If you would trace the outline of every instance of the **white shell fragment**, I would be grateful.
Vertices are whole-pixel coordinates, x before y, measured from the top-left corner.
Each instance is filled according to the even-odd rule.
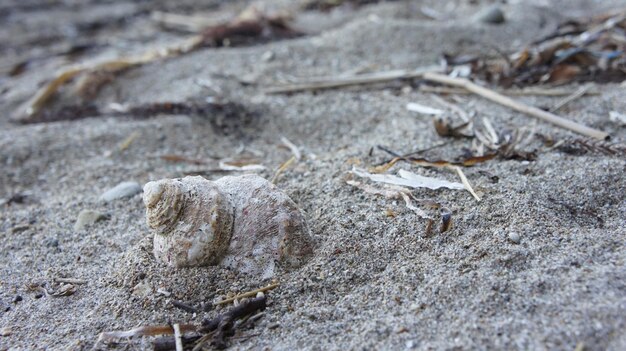
[[[154,233],[154,253],[157,259],[176,267],[212,265],[220,264],[242,273],[261,275],[265,278],[273,276],[276,263],[288,268],[299,267],[312,253],[312,241],[302,213],[291,199],[267,180],[255,175],[227,176],[213,182],[198,176],[179,179],[165,179],[147,183],[144,187],[144,199],[147,223]]]
[[[407,102],[406,109],[413,112],[415,112],[427,115],[440,115],[444,113],[444,111],[439,109],[434,108],[427,106],[412,102],[408,103]]]
[[[388,174],[373,174],[361,169],[353,168],[352,173],[360,177],[368,178],[373,181],[378,182],[415,188],[427,188],[435,190],[441,188],[460,190],[466,189],[463,184],[419,175],[403,170],[398,171],[399,176],[400,177]]]

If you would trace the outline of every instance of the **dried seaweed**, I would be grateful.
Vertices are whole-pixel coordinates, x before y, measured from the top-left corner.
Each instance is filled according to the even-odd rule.
[[[555,141],[552,137],[548,136],[540,135],[546,145],[554,149],[557,149],[563,152],[574,155],[595,154],[599,154],[622,157],[626,156],[626,144],[620,143],[615,143],[587,138],[566,138]]]
[[[433,123],[435,130],[439,136],[445,137],[464,138],[472,138],[474,134],[470,134],[465,131],[467,128],[471,126],[471,122],[465,122],[461,124],[453,127],[451,122],[448,118],[442,117],[438,118],[433,118]]]
[[[498,93],[495,91],[484,87],[464,78],[457,78],[442,74],[430,72],[425,72],[422,79],[429,81],[466,89],[480,96],[497,103],[541,120],[575,132],[585,136],[593,137],[599,139],[605,139],[609,138],[609,134],[559,116],[530,105],[525,104]]]
[[[148,103],[131,106],[125,106],[117,104],[102,109],[93,104],[66,105],[56,109],[44,110],[30,118],[20,121],[25,124],[43,123],[90,118],[105,116],[112,116],[136,119],[145,119],[152,118],[162,115],[184,115],[196,117],[200,120],[209,122],[215,130],[227,135],[243,133],[245,128],[253,125],[257,121],[258,113],[252,111],[240,104],[227,101],[213,102],[197,99],[190,99],[186,101],[174,102],[169,101]]]
[[[450,55],[444,55],[444,61],[452,69],[461,65],[470,65],[473,76],[487,81],[494,82],[506,87],[515,86],[526,86],[540,83],[561,84],[575,82],[593,81],[602,83],[623,81],[626,77],[626,8],[603,15],[579,20],[570,20],[560,25],[555,32],[530,44],[522,50],[505,57],[491,58],[473,58],[470,62]]]
[[[383,148],[378,147],[396,157],[377,166],[370,168],[370,172],[375,173],[381,173],[386,171],[398,162],[402,161],[426,167],[440,167],[459,166],[468,167],[491,160],[497,156],[497,152],[477,156],[475,155],[464,156],[453,160],[434,159],[414,157],[415,156],[402,156]]]
[[[94,346],[94,349],[102,343],[110,343],[120,339],[142,336],[175,335],[174,337],[165,337],[154,339],[154,350],[175,350],[184,348],[189,349],[201,349],[204,343],[209,341],[213,347],[220,349],[228,347],[228,339],[234,335],[237,329],[241,328],[245,323],[237,325],[235,321],[245,319],[258,311],[265,309],[267,304],[267,297],[263,295],[242,302],[238,305],[212,319],[207,319],[203,320],[200,326],[192,324],[159,325],[151,326],[143,326],[126,331],[102,332]],[[191,335],[183,335],[181,334],[191,332]],[[259,318],[252,318],[253,322]]]
[[[42,283],[32,283],[27,285],[26,288],[29,291],[42,293],[46,296],[51,297],[63,297],[73,295],[77,290],[79,284],[66,282],[56,279],[51,283],[46,282]]]
[[[200,332],[207,333],[215,331],[215,333],[211,342],[211,345],[219,349],[228,347],[227,338],[234,334],[235,321],[253,313],[266,309],[267,299],[263,294],[262,296],[250,299],[234,307],[227,312],[212,319],[205,319],[202,323],[202,327],[200,328]]]
[[[340,6],[350,6],[354,8],[369,4],[377,3],[382,0],[309,0],[302,5],[303,9],[308,10],[317,10],[326,12]],[[385,1],[391,1],[387,0]]]
[[[303,34],[288,26],[291,18],[287,13],[281,13],[268,15],[263,13],[253,6],[247,8],[231,21],[204,29],[201,33],[203,39],[201,45],[218,47],[225,46],[234,46],[255,43],[271,40],[293,38]]]
[[[74,92],[88,100],[96,96],[101,87],[109,82],[126,70],[154,61],[186,54],[202,47],[209,46],[228,46],[253,43],[265,40],[296,37],[301,34],[289,26],[290,16],[285,13],[269,15],[257,10],[254,6],[250,6],[230,21],[204,29],[199,33],[181,42],[168,47],[156,50],[151,50],[141,55],[132,57],[115,59],[94,64],[77,65],[66,69],[53,78],[38,91],[22,106],[13,114],[13,119],[20,123],[31,123],[35,120],[46,119],[39,115],[45,112],[45,107],[63,86],[79,78]]]
[[[476,137],[472,144],[473,153],[478,154],[482,154],[486,152],[490,154],[494,153],[501,159],[511,160],[532,161],[536,159],[536,151],[533,150],[529,151],[523,149],[533,140],[534,131],[526,129],[505,130],[498,132],[487,118],[483,118],[483,129],[477,128],[474,131]]]
[[[404,187],[385,184],[382,188],[378,188],[371,185],[352,180],[347,180],[346,183],[363,191],[369,194],[381,196],[390,199],[403,199],[406,207],[412,211],[419,217],[427,220],[425,231],[425,236],[430,236],[432,233],[432,227],[435,221],[435,216],[429,214],[423,209],[412,205],[414,200],[427,209],[438,209],[441,217],[441,225],[440,232],[442,233],[450,229],[452,220],[452,215],[451,211],[441,206],[441,204],[433,200],[419,200],[414,197],[409,189]],[[395,217],[395,213],[387,211],[388,215]]]

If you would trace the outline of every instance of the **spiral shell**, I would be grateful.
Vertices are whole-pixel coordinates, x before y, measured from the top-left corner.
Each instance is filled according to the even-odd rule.
[[[147,183],[144,187],[144,200],[147,224],[154,231],[154,253],[157,259],[176,267],[212,265],[220,264],[242,273],[253,274],[269,277],[273,275],[276,263],[287,268],[297,268],[312,254],[313,243],[303,215],[294,202],[285,194],[268,181],[255,175],[225,177],[213,182],[198,176],[179,179],[166,179]]]

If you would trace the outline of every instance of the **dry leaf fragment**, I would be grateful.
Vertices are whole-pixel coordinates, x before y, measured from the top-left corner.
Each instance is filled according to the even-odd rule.
[[[468,167],[473,166],[479,163],[485,162],[494,158],[499,154],[497,153],[490,153],[480,156],[471,156],[456,160],[451,161],[443,160],[430,160],[426,158],[408,157],[396,157],[387,162],[375,167],[370,168],[370,173],[382,173],[387,171],[399,161],[404,161],[426,167],[447,167],[453,165]]]
[[[347,180],[346,183],[360,189],[365,192],[370,194],[383,196],[390,199],[403,199],[406,206],[420,217],[432,221],[432,217],[423,210],[413,205],[411,198],[412,196],[409,189],[392,185],[382,189],[373,187],[373,186],[356,181]],[[427,207],[433,207],[433,203],[426,203]],[[438,202],[435,206],[439,206]]]

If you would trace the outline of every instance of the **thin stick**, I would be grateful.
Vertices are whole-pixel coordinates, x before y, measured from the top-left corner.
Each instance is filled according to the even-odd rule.
[[[571,90],[552,88],[526,88],[521,90],[515,89],[510,89],[498,90],[498,92],[505,95],[522,96],[568,96],[574,94]],[[452,94],[465,95],[472,93],[464,89],[454,88],[443,86],[437,86],[421,85],[418,90],[421,92],[425,92],[441,94]],[[584,95],[599,95],[598,91],[587,90]]]
[[[234,300],[243,298],[248,297],[256,296],[257,293],[262,292],[268,291],[274,289],[280,285],[280,283],[274,283],[264,287],[247,292],[238,295],[218,302],[214,303],[214,305],[220,305],[229,303],[234,301]]]
[[[555,112],[571,102],[581,97],[586,94],[589,89],[590,89],[591,85],[587,85],[580,88],[568,96],[557,102],[549,111],[551,112]]]
[[[87,282],[87,280],[74,278],[54,278],[54,281],[58,283],[65,283],[79,285],[86,284]]]
[[[296,157],[294,156],[288,159],[288,160],[281,164],[274,175],[271,180],[271,183],[275,184],[279,176],[296,160]]]
[[[144,326],[125,331],[102,332],[99,337],[97,344],[101,341],[108,342],[116,339],[127,338],[138,336],[171,335],[174,331],[170,325],[157,325],[153,326]],[[184,332],[191,331],[195,331],[197,328],[194,324],[184,324],[183,325],[179,325],[179,329]]]
[[[377,83],[401,79],[417,78],[422,76],[425,72],[441,72],[442,68],[438,66],[431,66],[409,70],[403,70],[383,71],[370,74],[365,74],[348,77],[342,77],[321,79],[304,82],[300,82],[272,87],[264,91],[269,94],[288,93],[313,90],[318,90],[334,88],[355,85],[359,85]]]
[[[180,328],[180,325],[177,323],[173,324],[174,334],[175,341],[176,351],[183,351],[182,336]]]
[[[301,158],[301,153],[299,150],[299,148],[288,139],[286,137],[282,136],[281,138],[281,142],[288,148],[289,148],[296,160],[300,160]]]
[[[590,137],[602,140],[609,139],[609,134],[577,123],[563,118],[551,113],[532,106],[521,103],[491,90],[478,85],[464,78],[454,78],[442,74],[430,72],[426,72],[423,76],[425,80],[467,89],[472,92],[485,98],[515,110],[554,124],[561,127],[578,133]]]
[[[459,176],[462,182],[465,187],[472,195],[477,201],[481,200],[479,196],[476,194],[468,180],[463,172],[460,167],[456,166],[452,166],[451,168],[456,171],[456,172]]]

